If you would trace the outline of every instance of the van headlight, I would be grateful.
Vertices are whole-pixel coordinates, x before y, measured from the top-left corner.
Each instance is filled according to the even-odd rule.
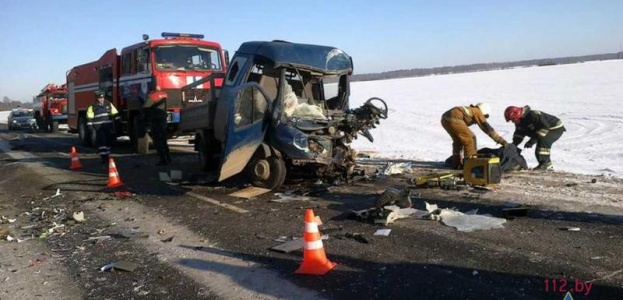
[[[297,148],[306,152],[310,151],[309,150],[308,145],[308,137],[301,133],[297,133],[293,138],[293,145]]]

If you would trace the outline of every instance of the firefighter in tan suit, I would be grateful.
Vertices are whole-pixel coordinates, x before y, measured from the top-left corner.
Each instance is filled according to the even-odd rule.
[[[491,137],[497,143],[506,146],[507,142],[499,135],[495,131],[489,124],[486,119],[489,117],[490,111],[489,105],[481,102],[476,105],[464,106],[457,106],[447,111],[442,115],[441,124],[451,137],[453,142],[453,148],[451,160],[452,167],[455,169],[462,169],[463,165],[463,160],[460,153],[463,151],[464,157],[467,158],[477,154],[477,146],[476,137],[469,127],[474,124],[478,124],[482,131]]]

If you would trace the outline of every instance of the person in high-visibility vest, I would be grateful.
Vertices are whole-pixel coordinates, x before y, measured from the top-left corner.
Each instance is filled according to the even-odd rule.
[[[506,146],[507,144],[506,140],[499,135],[491,126],[487,121],[491,111],[489,105],[481,102],[476,105],[464,106],[457,106],[447,111],[442,115],[441,122],[443,127],[451,137],[453,142],[452,154],[450,163],[454,169],[463,169],[463,159],[460,152],[464,152],[464,158],[468,158],[477,154],[477,144],[476,137],[469,127],[474,124],[478,124],[482,131],[490,137],[497,143]]]
[[[528,106],[521,107],[513,106],[508,106],[505,111],[505,118],[507,122],[512,121],[516,127],[513,138],[513,144],[517,146],[524,140],[525,136],[531,137],[524,145],[524,148],[530,148],[536,143],[535,155],[539,164],[533,170],[547,170],[553,167],[551,160],[551,147],[562,135],[566,130],[561,120],[553,115],[532,109]]]
[[[98,153],[102,160],[102,164],[107,164],[110,153],[110,147],[113,138],[116,138],[116,134],[114,131],[114,121],[120,121],[120,117],[118,111],[112,103],[105,99],[105,93],[99,90],[95,92],[96,101],[88,107],[86,115],[87,119],[87,125],[92,133],[96,135],[96,145],[98,148]]]

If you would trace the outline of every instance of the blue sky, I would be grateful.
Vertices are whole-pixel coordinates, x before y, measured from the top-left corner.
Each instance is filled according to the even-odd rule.
[[[196,0],[177,1],[111,0],[106,1],[66,0],[0,0],[0,71],[0,96],[27,102],[48,82],[61,83],[65,81],[65,72],[74,66],[98,59],[107,49],[123,47],[140,41],[143,32],[157,39],[162,31],[175,32],[202,33],[207,39],[217,41],[232,54],[244,41],[281,39],[295,42],[322,44],[341,48],[353,57],[356,73],[363,73],[464,64],[618,52],[623,42],[623,1],[619,0],[534,0],[512,1],[479,0],[411,1],[327,1],[323,0],[301,1],[218,1]]]

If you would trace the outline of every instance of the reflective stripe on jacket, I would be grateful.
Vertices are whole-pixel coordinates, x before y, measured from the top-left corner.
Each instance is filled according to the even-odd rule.
[[[87,119],[87,125],[93,126],[96,130],[103,126],[111,126],[113,119],[119,121],[120,117],[117,110],[113,104],[106,100],[102,105],[97,101],[88,107],[86,115]]]
[[[526,135],[532,139],[541,139],[547,135],[549,131],[561,128],[561,129],[565,130],[562,121],[555,116],[536,110],[527,110],[523,115],[517,125],[513,138],[513,144],[517,145],[521,143]]]

